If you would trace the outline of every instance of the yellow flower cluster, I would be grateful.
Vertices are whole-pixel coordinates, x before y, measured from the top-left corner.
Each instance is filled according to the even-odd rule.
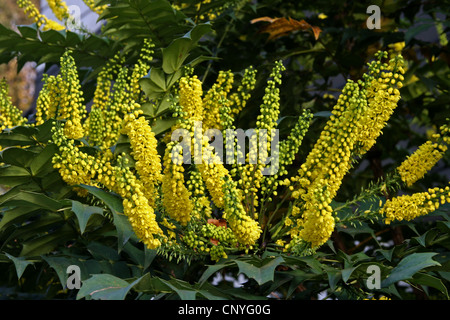
[[[224,178],[224,211],[223,218],[226,219],[236,238],[240,244],[248,246],[253,246],[260,237],[262,231],[257,221],[248,216],[242,204],[242,198],[239,193],[236,182],[231,179],[226,175]]]
[[[404,79],[403,75],[405,72],[403,65],[405,64],[401,54],[389,60],[389,63],[381,63],[380,59],[369,64],[369,73],[366,78],[366,88],[368,104],[368,109],[361,121],[363,126],[359,138],[362,147],[359,154],[364,154],[375,144],[376,140],[381,133],[387,122],[393,113],[400,98],[400,94],[399,89],[403,86],[402,82]],[[387,51],[380,54],[385,58],[387,55]]]
[[[206,137],[202,138],[202,155],[203,159],[201,163],[197,165],[198,169],[207,188],[216,207],[220,208],[224,208],[224,190],[223,192],[224,177],[229,175],[228,171],[221,162],[219,158],[211,146],[210,146]]]
[[[299,236],[306,241],[310,242],[313,247],[321,245],[329,239],[334,227],[334,219],[329,205],[336,194],[342,182],[343,177],[350,170],[352,152],[355,146],[360,129],[359,122],[361,114],[365,111],[367,105],[363,90],[360,90],[358,83],[348,80],[333,110],[330,118],[323,129],[319,138],[299,170],[299,175],[293,178],[295,183],[292,195],[296,204],[303,215],[292,228],[296,234],[295,229],[301,229]]]
[[[408,156],[406,160],[397,168],[398,173],[400,174],[401,178],[406,184],[407,186],[411,186],[417,181],[424,177],[425,174],[436,165],[437,162],[442,158],[448,146],[433,142],[429,140],[422,144],[412,155]]]
[[[251,66],[244,70],[244,74],[241,81],[236,91],[236,92],[231,93],[229,100],[231,101],[231,116],[235,116],[240,113],[247,103],[251,96],[250,92],[255,88],[256,82],[256,75],[257,71]]]
[[[139,102],[140,97],[141,89],[139,82],[139,80],[147,74],[150,68],[150,63],[153,59],[153,55],[154,53],[153,49],[155,45],[153,44],[151,40],[146,38],[142,47],[138,61],[134,66],[130,80],[130,85],[131,97],[134,101]]]
[[[278,153],[273,152],[272,157],[278,157],[279,163],[278,171],[270,175],[264,176],[264,181],[262,189],[262,194],[268,196],[272,195],[276,196],[277,194],[276,190],[278,186],[282,184],[287,186],[290,184],[290,180],[281,181],[280,178],[288,174],[287,167],[291,165],[293,162],[305,135],[309,127],[309,125],[313,115],[308,110],[304,110],[303,114],[299,118],[296,124],[287,138],[280,143]],[[268,201],[274,200],[269,196]]]
[[[87,114],[86,108],[83,103],[84,99],[81,90],[81,85],[79,81],[75,61],[71,55],[73,51],[67,50],[61,58],[61,67],[60,78],[58,82],[59,86],[60,86],[58,91],[59,95],[58,119],[66,120],[64,127],[65,133],[68,138],[75,139],[83,138],[84,134],[82,122],[83,122]]]
[[[68,8],[66,3],[62,0],[47,0],[48,5],[57,18],[61,21],[69,18],[70,16]]]
[[[222,129],[221,120],[221,116],[220,109],[223,103],[227,100],[227,96],[233,87],[234,77],[233,73],[230,71],[219,71],[219,74],[215,82],[205,95],[203,99],[203,126],[205,130],[212,128],[220,130]]]
[[[123,200],[124,213],[128,218],[132,227],[139,239],[150,249],[154,249],[160,246],[161,242],[158,236],[163,237],[163,233],[156,221],[154,210],[144,192],[144,186],[141,181],[131,172],[130,168],[126,166],[126,160],[119,156],[117,158],[119,166],[112,166],[110,162],[112,156],[111,152],[106,152],[97,157],[84,153],[74,144],[74,140],[68,139],[61,128],[53,127],[53,141],[59,149],[59,153],[55,154],[53,161],[54,167],[59,170],[61,176],[68,185],[75,186],[81,184],[90,185],[99,187],[103,185],[109,189],[119,194]],[[85,196],[88,192],[84,189],[75,187],[74,189],[81,196]]]
[[[191,201],[193,205],[192,214],[191,212],[192,217],[199,218],[203,217],[208,218],[211,216],[212,210],[210,201],[206,194],[206,189],[201,175],[196,166],[190,171],[190,176],[187,182],[187,187],[191,195]]]
[[[388,200],[386,202],[380,211],[381,215],[385,216],[385,223],[388,224],[395,220],[400,221],[405,220],[409,221],[421,216],[426,215],[438,209],[442,205],[446,203],[450,203],[450,187],[446,186],[445,188],[431,188],[426,191],[428,192],[420,192],[409,195],[401,195]]]
[[[98,74],[97,78],[97,82],[90,113],[84,124],[85,133],[90,143],[97,146],[109,147],[109,140],[105,140],[107,129],[107,124],[104,120],[108,115],[108,107],[111,100],[111,84],[119,71],[124,61],[117,55],[110,59]]]
[[[127,216],[130,223],[138,238],[150,249],[158,248],[161,244],[161,240],[158,238],[164,237],[163,233],[156,220],[156,216],[154,212],[154,208],[149,204],[149,200],[144,194],[144,187],[139,179],[131,172],[129,168],[121,164],[123,160],[121,156],[118,156],[119,167],[115,167],[115,173],[117,184],[114,190],[120,194],[123,199],[124,214]]]
[[[392,114],[400,97],[399,89],[403,78],[403,60],[401,56],[395,57],[387,63],[381,63],[382,59],[387,57],[387,52],[377,54],[377,61],[369,63],[369,73],[363,76],[365,81],[355,82],[348,80],[318,140],[302,165],[297,176],[292,179],[294,183],[292,195],[294,199],[294,203],[301,218],[296,220],[291,227],[291,234],[298,234],[300,239],[309,242],[313,248],[326,242],[333,232],[334,226],[333,212],[330,206],[332,199],[336,196],[344,177],[351,168],[353,157],[362,155],[371,148]]]
[[[143,192],[153,207],[157,195],[156,190],[156,186],[162,179],[162,173],[161,160],[159,155],[157,152],[157,141],[153,132],[145,117],[141,116],[136,119],[133,113],[132,115],[127,115],[125,119],[124,132],[129,137],[132,151],[131,154],[136,161],[135,166],[140,179],[143,185]]]
[[[195,74],[192,76],[188,76],[182,77],[179,81],[179,103],[184,113],[184,118],[191,121],[202,121],[203,119],[202,88],[202,83]]]
[[[191,194],[185,185],[183,161],[183,157],[180,152],[182,148],[179,148],[178,142],[172,141],[167,144],[163,161],[164,167],[164,174],[162,180],[162,202],[165,209],[169,216],[179,222],[183,225],[187,225],[191,218],[191,214],[193,207],[190,197]]]
[[[11,97],[9,95],[7,81],[3,78],[0,82],[0,131],[6,128],[10,128],[16,126],[21,125],[27,122],[27,119],[22,116],[22,111],[13,105]]]
[[[58,169],[63,180],[70,186],[75,186],[81,184],[92,185],[92,180],[94,180],[97,174],[101,174],[103,169],[103,164],[101,160],[85,153],[80,151],[78,147],[74,143],[74,139],[68,139],[61,127],[54,127],[52,139],[55,144],[59,149],[59,153],[56,153],[53,158],[53,165],[55,169]],[[75,188],[75,189],[80,196],[86,196],[87,192],[85,189]]]
[[[253,138],[259,141],[253,144],[253,148],[249,148],[246,164],[243,166],[241,178],[239,181],[241,189],[245,192],[245,201],[249,207],[256,207],[258,203],[258,197],[257,193],[260,189],[263,178],[262,170],[267,162],[267,157],[271,149],[271,142],[273,138],[274,129],[279,116],[279,102],[280,98],[277,86],[281,84],[281,72],[286,70],[281,61],[277,61],[270,75],[271,79],[268,80],[260,109],[260,113],[257,118],[256,127]],[[264,142],[259,140],[260,136],[260,130],[266,130],[261,132],[266,135],[266,146],[261,145]],[[266,153],[260,152],[263,150],[267,151]]]
[[[43,87],[39,93],[36,103],[36,113],[35,115],[36,125],[39,125],[45,122],[45,121],[56,117],[56,113],[59,105],[59,88],[58,81],[59,83],[59,78],[55,76],[49,76],[44,73],[43,78],[44,83]]]
[[[104,10],[109,6],[107,5],[102,5],[100,6],[96,5],[97,0],[83,0],[84,3],[94,12],[100,15],[101,14],[102,14]]]
[[[42,15],[33,3],[29,0],[17,0],[17,5],[24,10],[24,11],[28,16],[31,19],[36,23],[38,27],[42,26],[44,31],[52,29],[57,31],[65,29],[63,28],[65,27],[56,22],[47,18],[46,16]]]
[[[77,69],[71,51],[67,50],[61,58],[61,70],[59,75],[55,76],[44,76],[44,86],[38,96],[36,108],[36,124],[38,125],[49,119],[54,118],[58,120],[65,120],[64,129],[68,138],[73,139],[78,139],[84,137],[83,123],[87,113],[86,109],[83,103],[84,101],[83,95],[78,77]]]

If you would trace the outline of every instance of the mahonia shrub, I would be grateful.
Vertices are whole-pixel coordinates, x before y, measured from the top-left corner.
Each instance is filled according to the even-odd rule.
[[[192,14],[196,23],[185,35],[160,48],[161,39],[147,37],[126,44],[127,49],[139,47],[140,51],[115,51],[89,78],[95,82],[90,96],[83,91],[82,69],[76,62],[77,48],[66,49],[60,58],[58,75],[44,75],[42,88],[37,98],[35,114],[25,118],[10,98],[6,81],[0,82],[0,145],[2,149],[0,172],[0,183],[10,187],[0,198],[2,217],[0,224],[7,259],[15,262],[18,278],[33,258],[40,257],[54,267],[63,257],[51,254],[59,244],[60,254],[85,246],[89,253],[114,261],[118,252],[107,250],[116,246],[140,265],[128,279],[146,269],[155,255],[179,262],[210,264],[194,291],[204,289],[205,280],[215,271],[236,265],[241,273],[251,274],[248,261],[257,256],[257,266],[276,273],[284,262],[291,267],[293,281],[287,291],[303,291],[302,280],[317,277],[317,265],[326,262],[334,266],[321,269],[332,288],[342,278],[345,286],[353,271],[362,272],[351,263],[366,261],[363,255],[350,257],[335,250],[332,238],[338,228],[363,227],[375,221],[384,225],[392,225],[432,214],[450,202],[450,186],[435,185],[420,191],[413,187],[445,157],[450,141],[450,129],[447,123],[435,129],[420,146],[389,172],[349,199],[342,201],[341,188],[353,169],[376,145],[399,105],[408,65],[401,53],[405,43],[393,43],[388,51],[378,51],[361,72],[362,76],[346,80],[330,112],[315,113],[306,105],[293,117],[290,128],[283,128],[283,76],[287,71],[285,61],[279,60],[271,64],[269,73],[258,79],[258,68],[250,65],[244,70],[219,70],[214,80],[205,81],[209,66],[202,78],[195,65],[209,59],[202,56],[186,60],[201,36],[210,30],[210,25],[202,22],[212,20],[238,2],[225,0],[219,5],[205,0],[193,3],[159,1],[161,13],[185,12]],[[46,34],[47,40],[72,19],[64,1],[47,1],[60,24],[48,19],[28,0],[17,0],[18,4]],[[186,283],[170,282],[162,277],[148,286],[160,292],[174,289],[182,297]],[[113,5],[110,13],[105,1],[85,0],[86,4],[96,13],[114,16],[122,9]],[[250,107],[259,112],[254,117],[254,128],[239,128],[240,118]],[[272,279],[264,271],[253,279],[261,286]],[[421,276],[414,280],[430,283],[446,294],[439,282]],[[348,273],[329,272],[340,260]],[[436,266],[430,255],[425,255],[423,266]],[[80,297],[95,296],[101,289],[90,292],[80,290]],[[325,247],[336,254],[331,260],[320,250]],[[201,295],[218,294],[212,287],[207,287]],[[27,234],[27,230],[38,230],[38,240]],[[264,83],[262,92],[255,94],[258,80]],[[390,263],[394,252],[381,252]],[[86,261],[82,253],[76,252],[76,261]],[[323,120],[319,133],[310,129]],[[110,20],[106,26],[110,32],[116,27]],[[419,236],[417,242],[426,244],[428,238]],[[23,244],[14,239],[26,235]],[[139,246],[128,245],[131,237]],[[64,277],[59,272],[58,277],[64,287]],[[359,292],[358,298],[367,296],[366,292]],[[280,135],[280,129],[288,129],[286,134]],[[63,230],[54,237],[53,230]],[[301,269],[314,271],[307,275]],[[146,3],[137,1],[136,7]]]
[[[258,155],[258,144],[249,144],[249,148],[240,148],[237,138],[226,135],[226,129],[236,130],[233,120],[245,106],[255,81],[254,68],[247,69],[237,88],[231,71],[219,73],[216,82],[209,90],[204,89],[201,80],[188,69],[180,79],[171,99],[171,109],[176,122],[169,131],[155,135],[152,128],[158,120],[146,115],[143,108],[146,99],[140,94],[139,79],[148,73],[153,51],[152,41],[146,40],[137,64],[127,68],[119,57],[112,59],[100,73],[90,113],[84,105],[76,66],[69,50],[61,58],[61,70],[57,76],[46,76],[44,86],[38,97],[35,123],[25,124],[31,126],[40,125],[46,121],[53,121],[52,137],[49,142],[57,146],[58,151],[53,158],[53,165],[66,183],[82,197],[89,196],[83,185],[100,188],[120,195],[123,202],[123,211],[137,236],[149,248],[176,255],[208,256],[217,261],[231,253],[256,251],[270,243],[281,251],[302,255],[310,254],[329,240],[339,219],[332,205],[343,179],[354,163],[372,147],[398,104],[405,66],[401,54],[388,59],[388,52],[378,52],[361,81],[347,81],[319,137],[295,175],[286,176],[311,122],[312,114],[306,109],[288,136],[276,150],[270,150],[274,135],[269,135],[265,142],[272,154],[271,160],[278,159],[279,168],[263,175],[263,170],[271,163]],[[367,211],[362,218],[380,216],[387,222],[409,220],[430,213],[450,200],[449,186],[411,195],[390,198],[378,211]],[[443,126],[440,131],[408,157],[383,184],[385,190],[399,182],[410,186],[425,175],[444,155],[448,141],[448,127]],[[281,61],[276,63],[268,80],[254,131],[276,129],[279,116],[279,87],[284,69]],[[227,152],[230,144],[234,161],[240,157],[244,162],[223,163],[205,133],[208,129],[216,129],[227,137]],[[1,111],[3,128],[27,123],[12,106],[3,81]],[[180,141],[171,137],[179,129],[183,129],[193,137],[198,137],[199,143],[188,143],[194,152],[186,157]],[[282,216],[267,210],[267,203],[279,200],[290,203]],[[127,152],[115,152],[122,136],[130,143]],[[196,152],[201,154],[201,161],[195,162]],[[165,146],[160,155],[158,145]],[[82,151],[89,146],[94,152]]]

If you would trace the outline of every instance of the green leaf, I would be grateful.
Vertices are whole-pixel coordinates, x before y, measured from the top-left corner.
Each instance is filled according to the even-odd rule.
[[[189,53],[194,47],[203,35],[211,31],[211,25],[207,23],[208,24],[198,24],[182,37],[174,40],[170,45],[162,50],[163,60],[162,67],[165,73],[171,74],[179,70],[189,55]]]
[[[31,207],[18,207],[7,211],[6,212],[3,216],[0,222],[0,231],[7,228],[8,227],[13,224],[16,224],[24,222],[25,220],[34,215],[37,215],[43,209]]]
[[[127,217],[123,213],[123,208],[122,199],[118,196],[114,194],[95,187],[84,185],[80,185],[80,187],[84,188],[92,194],[104,202],[110,209],[113,215],[114,224],[117,231],[119,251],[122,249],[124,244],[131,238],[137,238],[129,222]]]
[[[11,187],[17,186],[26,183],[31,182],[31,176],[29,171],[25,168],[16,166],[8,165],[9,166],[0,167],[0,185]]]
[[[66,206],[70,205],[70,202],[68,201],[59,200],[59,201],[49,197],[41,193],[28,191],[24,191],[14,195],[0,202],[0,205],[5,206],[5,205],[14,206],[19,206],[41,208],[46,209],[52,211],[57,211],[61,209]]]
[[[133,286],[139,282],[141,278],[138,279],[131,283],[131,284],[124,280],[120,278],[114,276],[110,274],[94,274],[92,277],[84,281],[77,295],[77,300],[84,298],[88,298],[104,300],[124,300],[126,296]]]
[[[71,229],[66,223],[64,226],[58,229],[51,233],[43,235],[23,243],[23,247],[20,256],[37,256],[49,253],[50,252],[63,243],[74,238],[74,233],[72,227]]]
[[[411,281],[412,283],[420,285],[432,287],[438,290],[445,295],[448,300],[449,298],[448,291],[442,280],[433,276],[423,273],[419,272],[414,275],[412,280]]]
[[[342,279],[342,275],[340,271],[336,270],[331,270],[327,272],[328,280],[331,291],[335,291],[337,283]]]
[[[27,150],[22,148],[14,147],[10,147],[1,151],[1,159],[4,163],[24,168],[29,167],[30,162],[31,162],[36,155],[36,153]]]
[[[34,156],[31,160],[30,166],[31,172],[33,176],[45,176],[50,172],[54,170],[52,162],[52,159],[57,150],[56,145],[52,144],[48,144],[38,155]]]
[[[103,209],[98,207],[86,205],[74,200],[72,200],[72,210],[75,214],[77,217],[80,229],[81,234],[83,234],[85,230],[88,221],[92,214],[98,214],[103,215]]]
[[[7,253],[4,254],[13,262],[15,266],[18,279],[20,279],[28,265],[32,265],[34,263],[33,262],[26,260],[25,257],[15,257]]]
[[[205,282],[206,281],[213,275],[220,270],[227,267],[234,265],[233,261],[227,261],[224,263],[219,263],[212,265],[208,265],[207,268],[202,275],[198,281],[200,284]]]
[[[152,131],[157,135],[164,132],[168,130],[174,125],[176,124],[177,120],[176,118],[169,118],[167,119],[158,119],[152,127]]]
[[[67,284],[67,280],[68,276],[67,271],[68,266],[75,264],[74,262],[69,259],[65,257],[55,256],[43,256],[42,258],[48,263],[50,267],[54,269],[58,277],[63,288],[64,289],[66,288]]]
[[[101,259],[112,261],[117,261],[120,259],[119,255],[116,250],[108,246],[107,246],[95,241],[91,241],[87,246],[87,249],[96,260],[103,260]]]
[[[190,288],[188,283],[184,284],[180,283],[182,282],[178,280],[167,281],[163,279],[160,279],[161,283],[162,282],[175,292],[179,296],[181,300],[195,300],[197,292],[197,290],[194,290]]]
[[[151,100],[155,99],[159,97],[165,93],[165,89],[160,88],[160,87],[153,82],[154,81],[149,78],[143,78],[139,80],[139,83],[147,98]]]
[[[243,273],[249,278],[255,279],[259,285],[263,284],[270,281],[273,281],[274,277],[275,268],[279,265],[284,262],[283,258],[279,256],[274,259],[267,259],[261,263],[261,266],[257,266],[253,264],[239,260],[235,260],[235,261],[239,268],[239,273]],[[266,261],[269,260],[267,263]]]
[[[398,264],[391,272],[386,279],[381,282],[381,287],[387,287],[397,282],[402,280],[406,280],[412,278],[414,274],[423,269],[432,266],[441,266],[437,261],[430,259],[438,253],[427,252],[425,253],[414,253],[402,259]]]

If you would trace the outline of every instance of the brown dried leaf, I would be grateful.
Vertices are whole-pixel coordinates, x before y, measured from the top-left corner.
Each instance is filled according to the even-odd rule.
[[[264,33],[269,33],[269,37],[268,40],[273,40],[281,37],[298,30],[311,30],[313,33],[316,40],[318,39],[320,34],[322,30],[316,26],[312,26],[304,20],[299,21],[289,17],[288,19],[282,18],[261,17],[251,20],[252,24],[259,22],[269,22],[269,24],[260,28],[259,32]]]

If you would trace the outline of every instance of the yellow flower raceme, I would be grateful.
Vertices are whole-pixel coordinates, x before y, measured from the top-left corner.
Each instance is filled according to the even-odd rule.
[[[397,106],[397,104],[401,97],[398,89],[403,86],[402,82],[404,79],[403,75],[405,71],[403,67],[404,61],[400,54],[386,63],[382,64],[380,59],[369,64],[369,73],[366,77],[366,87],[368,106],[367,112],[363,116],[361,122],[363,126],[359,138],[358,138],[362,146],[359,153],[361,155],[368,151],[375,143],[377,138],[382,134],[382,130],[393,113]],[[387,51],[379,54],[387,57]]]
[[[81,85],[79,81],[76,65],[70,51],[66,51],[61,58],[61,69],[59,85],[59,98],[58,119],[66,120],[64,127],[65,133],[69,139],[78,139],[84,137],[84,132],[82,123],[86,116],[87,112],[83,103],[84,99],[81,90]]]
[[[437,162],[442,158],[444,154],[447,149],[447,146],[438,143],[434,143],[431,141],[427,141],[423,144],[411,155],[397,168],[402,180],[406,183],[407,186],[411,186],[417,181],[424,177],[425,174],[436,165]]]
[[[223,218],[226,219],[236,238],[240,244],[250,246],[254,245],[259,238],[262,231],[257,221],[253,220],[245,211],[243,206],[241,197],[238,192],[237,184],[226,175],[224,178],[224,211]]]
[[[69,10],[65,1],[61,0],[47,0],[48,5],[57,18],[61,21],[69,18],[70,17]]]
[[[215,205],[219,208],[224,208],[224,195],[223,186],[224,182],[223,178],[229,175],[228,170],[224,166],[220,159],[214,151],[212,147],[208,144],[208,140],[205,136],[202,140],[203,144],[202,153],[202,162],[196,165],[198,169]]]
[[[206,188],[203,180],[201,174],[195,166],[194,169],[190,172],[190,176],[187,182],[187,187],[192,196],[191,197],[191,201],[193,205],[192,213],[192,217],[200,218],[201,217],[208,218],[211,216],[212,210],[210,202],[211,202],[206,195]]]
[[[249,68],[245,69],[243,77],[240,84],[237,89],[237,92],[231,93],[229,99],[230,103],[229,103],[231,111],[231,116],[235,116],[240,113],[245,106],[246,106],[247,102],[251,96],[250,92],[255,88],[256,80],[256,75],[257,71],[251,66]]]
[[[185,119],[188,119],[192,121],[203,121],[203,108],[202,95],[203,93],[202,88],[202,84],[196,75],[192,76],[182,77],[179,81],[179,103],[183,110]]]
[[[44,31],[52,29],[55,30],[59,31],[64,29],[64,26],[63,26],[56,22],[47,18],[46,16],[42,15],[33,3],[29,0],[17,0],[17,5],[24,10],[24,11],[28,16],[31,19],[36,23],[38,27],[42,26]]]
[[[220,110],[221,106],[221,101],[226,100],[229,93],[231,91],[234,79],[233,73],[230,71],[220,71],[216,81],[206,94],[203,99],[203,126],[205,130],[212,128],[215,129],[222,130]]]
[[[104,10],[108,7],[108,5],[104,5],[98,6],[96,4],[96,0],[83,0],[83,1],[91,10],[100,15],[101,14],[102,14]]]
[[[450,203],[450,187],[443,188],[431,188],[426,191],[428,192],[420,192],[409,195],[403,195],[395,197],[386,201],[380,212],[381,215],[385,216],[385,223],[389,224],[393,221],[412,220],[420,216],[426,215],[438,209],[441,204]]]
[[[177,142],[171,141],[167,145],[163,161],[164,165],[164,174],[162,180],[162,203],[168,215],[183,225],[187,225],[191,218],[193,207],[190,197],[191,194],[184,184],[184,176],[183,157],[180,153],[177,147]]]
[[[154,54],[153,48],[155,45],[151,41],[151,39],[144,39],[144,44],[141,50],[139,58],[137,63],[134,67],[130,79],[130,86],[131,96],[134,101],[138,102],[140,98],[141,88],[139,82],[140,79],[146,75],[149,71],[150,67],[150,63],[153,59],[153,52]]]
[[[310,243],[312,248],[318,247],[325,243],[329,238],[334,230],[335,224],[334,218],[332,214],[333,211],[330,205],[331,199],[322,186],[317,185],[315,192],[307,194],[306,202],[302,218],[298,223],[300,224],[302,228],[299,233],[299,238]]]
[[[6,128],[10,128],[16,126],[24,124],[27,122],[27,119],[22,116],[22,111],[12,104],[12,100],[9,94],[8,86],[5,79],[0,80],[0,131]]]
[[[57,109],[59,105],[59,88],[60,76],[49,76],[45,74],[43,76],[44,83],[43,87],[39,93],[36,103],[36,125],[39,125],[52,118],[55,118],[56,116]]]
[[[122,165],[119,165],[119,167],[115,167],[116,186],[114,190],[120,194],[123,199],[124,214],[126,215],[137,237],[150,249],[157,249],[161,244],[160,238],[164,238],[164,235],[156,220],[156,216],[154,212],[154,208],[149,204],[149,200],[144,196],[144,187],[140,181],[130,170],[129,168]],[[119,164],[122,164],[122,159],[119,155],[118,160]]]
[[[142,116],[136,119],[135,119],[134,115],[127,115],[125,120],[124,133],[126,133],[129,137],[132,150],[131,154],[136,161],[135,166],[144,187],[143,191],[145,196],[149,199],[151,205],[154,205],[157,194],[155,191],[156,186],[162,179],[162,173],[161,160],[157,150],[157,141],[153,132],[145,117]]]
[[[249,149],[247,156],[246,164],[242,168],[242,174],[239,183],[239,187],[245,192],[245,201],[246,205],[255,207],[258,203],[258,197],[256,193],[260,190],[263,177],[263,170],[268,162],[267,158],[271,151],[271,144],[276,125],[279,115],[280,98],[277,86],[281,84],[281,72],[285,70],[281,61],[277,61],[270,75],[272,79],[268,80],[260,109],[260,113],[257,118],[256,127],[253,138],[258,140],[258,143],[253,144]],[[266,137],[266,145],[262,146],[264,142],[259,139],[264,136]]]

